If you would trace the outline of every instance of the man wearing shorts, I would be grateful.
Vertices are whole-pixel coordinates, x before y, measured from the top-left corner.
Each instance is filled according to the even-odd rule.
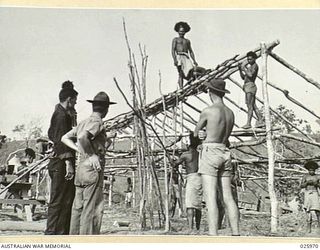
[[[206,129],[206,137],[203,143],[199,158],[199,173],[201,174],[205,201],[208,211],[209,235],[218,235],[218,230],[219,212],[217,204],[218,194],[217,196],[218,184],[221,184],[223,199],[229,218],[232,234],[233,235],[239,235],[239,216],[238,209],[232,194],[231,183],[231,172],[232,168],[231,163],[231,156],[228,148],[229,144],[229,140],[228,140],[234,125],[234,113],[223,103],[223,96],[227,93],[231,93],[225,89],[225,82],[221,79],[213,79],[204,84],[208,91],[211,100],[213,104],[202,111],[194,133],[197,138],[201,129]]]
[[[197,150],[197,147],[201,142],[198,137],[194,137],[193,131],[189,134],[190,144],[187,152],[183,153],[175,164],[176,168],[179,164],[184,163],[185,165],[187,176],[186,188],[185,201],[187,212],[187,217],[190,233],[193,229],[194,223],[195,220],[196,228],[198,231],[200,228],[201,215],[202,201],[202,183],[201,176],[198,172],[198,162],[199,154]]]
[[[263,126],[262,117],[262,116],[257,107],[255,102],[256,98],[257,86],[256,88],[255,80],[258,74],[258,64],[257,66],[256,61],[257,55],[253,52],[251,51],[247,53],[247,57],[248,67],[247,67],[243,64],[239,64],[238,66],[241,78],[245,81],[244,82],[243,89],[245,93],[246,102],[248,109],[247,123],[243,126],[244,129],[248,129],[251,128],[251,122],[253,115],[254,111],[256,115],[258,120],[257,119],[256,127],[260,127]]]

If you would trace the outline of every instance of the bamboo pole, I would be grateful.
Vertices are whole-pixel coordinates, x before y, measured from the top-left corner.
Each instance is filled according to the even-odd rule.
[[[270,56],[283,65],[297,74],[308,82],[310,83],[319,89],[320,89],[320,84],[311,78],[307,76],[307,75],[297,68],[293,66],[287,62],[282,58],[276,54],[272,52],[270,52]]]
[[[315,113],[315,112],[310,109],[306,107],[300,102],[294,98],[289,95],[289,91],[285,89],[283,89],[278,86],[274,83],[272,83],[268,81],[268,85],[279,91],[283,93],[287,99],[296,105],[305,110],[311,114],[318,119],[320,119],[320,116]],[[257,77],[261,80],[262,80],[262,77],[258,75]]]
[[[276,233],[278,229],[278,203],[275,191],[274,182],[274,172],[275,164],[274,151],[272,142],[271,119],[269,106],[269,102],[267,84],[267,49],[265,43],[261,42],[262,71],[262,80],[263,86],[262,90],[264,103],[265,118],[267,135],[266,135],[268,154],[268,189],[270,198],[271,206],[271,233]]]
[[[180,129],[182,125],[186,130],[190,130],[190,128],[183,123],[181,123],[181,119],[179,122],[177,119],[175,119],[173,114],[169,111],[167,111],[167,118],[171,119],[172,121],[176,121],[175,123],[180,125]],[[179,134],[183,134],[184,132],[180,130]],[[186,120],[188,120],[188,118],[183,118]],[[179,113],[179,118],[181,118],[180,114]],[[192,124],[192,123],[190,120],[189,122]],[[174,129],[174,133],[176,133],[175,131]]]
[[[141,127],[139,121],[135,115],[133,116],[134,124],[134,131],[136,135],[136,145],[137,155],[139,167],[139,172],[140,194],[139,211],[140,225],[140,229],[145,229],[146,225],[145,206],[145,165],[143,152],[141,149]],[[137,85],[135,81],[135,67],[133,66],[133,62],[132,57],[133,57],[127,35],[125,22],[123,19],[123,25],[125,38],[129,54],[129,60],[128,64],[129,70],[129,78],[131,83],[131,87],[133,103],[133,109],[138,109],[139,108],[137,99],[136,94],[136,89]],[[139,95],[140,99],[141,101],[141,95]]]
[[[164,149],[163,153],[164,167],[164,172],[165,178],[164,176],[165,192],[165,232],[169,232],[170,228],[170,224],[169,207],[169,196],[168,177],[167,179],[168,173],[167,164],[166,153]],[[162,97],[162,102],[164,115],[163,124],[163,128],[165,127],[164,124],[165,126],[167,116],[165,100],[161,89],[161,80],[159,82],[159,90]],[[163,143],[165,147],[166,145],[166,136],[164,128],[163,130]],[[159,71],[159,75],[160,79],[161,79],[161,75]]]
[[[305,139],[298,137],[288,134],[281,134],[274,136],[277,137],[275,138],[282,137],[295,140],[301,142],[312,145],[319,147],[320,147],[320,143],[318,143],[314,141],[305,140]]]
[[[135,170],[132,170],[132,195],[133,193],[132,198],[132,207],[135,207],[136,203],[136,185],[135,174]],[[138,169],[137,162],[138,164],[137,159],[138,158],[135,158],[136,160],[134,163],[134,158],[132,158],[131,160],[131,164],[136,166]],[[131,147],[130,145],[132,152],[134,148],[134,141],[131,137]]]
[[[111,207],[112,205],[112,197],[113,183],[113,177],[114,179],[113,175],[111,175],[109,176],[110,180],[109,193],[108,202],[108,206]]]

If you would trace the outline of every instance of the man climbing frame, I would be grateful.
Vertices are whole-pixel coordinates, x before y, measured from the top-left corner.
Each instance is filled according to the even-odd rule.
[[[245,98],[248,109],[247,122],[242,128],[246,129],[250,129],[251,127],[251,122],[253,115],[254,111],[256,115],[258,120],[257,119],[256,127],[260,127],[264,126],[262,119],[262,116],[257,107],[255,102],[256,100],[257,86],[256,88],[255,80],[258,74],[258,70],[259,70],[258,66],[256,63],[257,55],[253,52],[251,51],[247,53],[247,59],[248,65],[247,67],[245,66],[246,62],[245,60],[244,63],[240,64],[239,62],[238,67],[241,77],[244,81],[243,89],[245,93]]]
[[[190,26],[185,22],[179,22],[175,24],[174,29],[177,33],[178,31],[179,36],[174,38],[172,42],[172,56],[174,61],[174,65],[177,67],[179,74],[179,78],[178,83],[180,88],[184,87],[183,86],[183,79],[190,79],[190,78],[192,74],[192,70],[198,65],[195,59],[195,57],[192,49],[190,40],[189,40],[184,37],[186,33],[190,31]]]

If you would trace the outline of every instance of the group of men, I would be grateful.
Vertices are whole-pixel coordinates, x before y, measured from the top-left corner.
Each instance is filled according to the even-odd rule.
[[[200,227],[202,200],[202,194],[208,211],[208,215],[209,235],[218,235],[218,230],[221,226],[221,212],[219,208],[220,199],[222,199],[227,212],[231,229],[234,236],[239,235],[239,213],[232,188],[232,180],[234,172],[231,162],[231,156],[229,148],[230,144],[228,140],[234,125],[234,114],[223,102],[224,95],[230,92],[224,88],[226,83],[220,79],[214,79],[205,83],[205,91],[209,93],[212,105],[206,108],[201,112],[200,117],[194,132],[190,134],[190,143],[188,151],[182,154],[179,159],[173,163],[175,167],[184,162],[185,164],[187,176],[186,191],[186,204],[189,229],[192,230],[195,221],[197,231]]]
[[[78,92],[75,90],[72,82],[67,81],[62,84],[62,88],[59,94],[59,102],[56,106],[53,114],[48,132],[49,139],[54,143],[53,151],[54,155],[50,160],[48,168],[51,181],[51,194],[48,209],[47,227],[44,234],[51,235],[58,235],[99,234],[101,226],[103,211],[103,186],[105,158],[105,151],[115,134],[110,132],[107,139],[107,134],[103,125],[102,120],[108,112],[109,106],[116,103],[110,101],[108,95],[104,92],[100,92],[95,96],[93,100],[87,100],[92,106],[92,112],[91,116],[76,125],[76,118],[75,105],[77,101]],[[76,162],[76,152],[79,156]],[[77,161],[76,172],[75,165]]]
[[[190,26],[185,22],[179,22],[175,24],[174,29],[178,33],[178,37],[175,37],[172,42],[172,48],[171,53],[173,58],[174,64],[177,68],[179,76],[178,83],[181,89],[183,86],[183,79],[189,80],[195,77],[203,75],[207,71],[203,68],[198,66],[198,63],[196,62],[194,53],[189,39],[185,38],[185,34],[191,30]],[[255,103],[257,88],[255,83],[258,73],[259,68],[256,62],[257,56],[255,52],[251,51],[247,53],[247,60],[243,61],[243,63],[239,63],[238,67],[241,77],[244,81],[243,89],[245,93],[245,99],[248,110],[247,123],[242,127],[245,129],[251,129],[251,121],[253,116],[253,112],[257,115],[257,122],[255,127],[259,127],[263,126],[262,116],[260,112]]]
[[[44,234],[99,234],[100,230],[103,211],[103,169],[105,164],[104,155],[110,139],[116,135],[111,133],[107,139],[102,120],[106,115],[110,105],[114,104],[105,92],[99,92],[92,100],[88,100],[92,105],[92,116],[76,125],[76,114],[75,107],[78,94],[71,81],[65,81],[59,94],[59,101],[52,116],[50,127],[48,132],[49,138],[54,144],[54,155],[49,164],[49,172],[51,179],[51,197],[49,202],[47,228]],[[234,125],[234,114],[223,102],[224,95],[229,92],[225,87],[225,82],[221,79],[214,79],[204,84],[213,104],[202,111],[196,128],[190,139],[190,149],[187,154],[181,156],[180,161],[185,161],[187,166],[187,182],[194,185],[187,185],[187,210],[189,226],[193,226],[193,217],[196,217],[196,227],[199,228],[201,215],[201,200],[194,196],[194,192],[198,192],[202,186],[208,213],[209,234],[217,235],[219,221],[217,200],[218,192],[218,186],[221,187],[223,199],[227,212],[233,235],[239,235],[239,212],[231,191],[231,159],[228,139]],[[198,66],[189,40],[183,36],[190,30],[190,26],[184,22],[178,22],[174,28],[180,35],[172,40],[172,56],[179,73],[179,86],[183,88],[183,79],[189,79],[195,75],[203,73],[204,69]],[[248,67],[244,64],[239,65],[240,76],[244,79],[244,90],[246,94],[246,102],[248,106],[248,120],[244,128],[250,128],[253,112],[257,114],[258,121],[257,125],[261,125],[262,118],[255,104],[256,87],[254,82],[258,72],[258,65],[254,62],[257,57],[254,52],[248,52],[247,57]],[[197,147],[200,143],[199,137],[203,139],[201,152],[197,153]],[[76,152],[79,156],[77,168],[75,172]],[[205,136],[202,134],[205,128]]]
[[[232,190],[232,169],[230,152],[228,148],[230,144],[228,139],[234,126],[234,114],[223,102],[224,95],[230,93],[225,87],[226,83],[223,79],[212,79],[204,84],[204,91],[208,92],[212,105],[206,108],[201,112],[199,121],[190,139],[190,144],[189,151],[181,155],[180,160],[174,164],[179,164],[184,161],[186,165],[187,178],[186,197],[187,216],[190,229],[193,227],[193,219],[195,216],[196,222],[196,228],[199,229],[201,216],[201,188],[203,188],[203,195],[208,211],[209,235],[217,235],[221,216],[219,216],[219,198],[222,197],[229,219],[230,226],[233,235],[239,235],[239,211]],[[201,72],[203,68],[199,67],[192,49],[190,40],[185,38],[185,34],[191,30],[190,26],[185,22],[177,22],[173,29],[179,34],[172,40],[172,56],[179,75],[178,85],[182,88],[184,79],[189,80],[194,73]],[[263,126],[262,116],[255,103],[257,88],[255,82],[258,72],[258,66],[256,63],[257,55],[251,51],[247,53],[247,59],[242,64],[238,64],[240,75],[244,82],[243,89],[245,93],[245,99],[248,109],[247,123],[243,127],[243,129],[250,129],[254,112],[256,114],[257,120],[255,127],[259,127]],[[199,143],[199,137],[203,140],[199,154],[196,148]]]

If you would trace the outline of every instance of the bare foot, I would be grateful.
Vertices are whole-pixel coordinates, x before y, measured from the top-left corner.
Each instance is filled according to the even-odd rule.
[[[244,125],[242,128],[245,129],[250,129],[251,127],[251,125],[249,124]]]

